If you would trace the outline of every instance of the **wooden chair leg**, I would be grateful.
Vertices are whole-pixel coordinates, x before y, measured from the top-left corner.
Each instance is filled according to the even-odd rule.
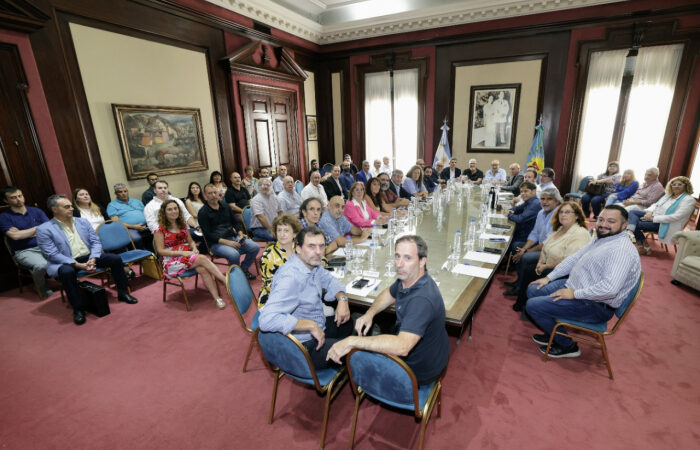
[[[191,311],[191,307],[188,298],[187,293],[181,278],[177,276],[177,279],[180,285],[184,299],[186,308],[186,311]]]
[[[610,379],[613,380],[613,376],[608,354],[607,347],[604,338],[602,334],[598,334],[598,339],[603,355],[604,359]]]
[[[279,380],[284,374],[278,369],[274,374],[273,389],[270,409],[268,423],[271,424],[273,423],[274,412],[275,408],[276,397]]]
[[[507,275],[509,271],[512,255],[513,254],[509,254],[507,260],[507,264],[506,266],[504,275]]]
[[[359,410],[360,404],[364,396],[364,393],[359,393],[361,394],[356,395],[355,402],[355,406],[352,419],[350,443],[349,448],[352,449],[354,448],[354,441]]]
[[[323,421],[322,424],[322,428],[320,445],[320,449],[323,449],[325,445],[325,441],[327,432],[327,428],[329,415],[330,405],[332,398],[333,387],[332,385],[327,388],[325,401]]]

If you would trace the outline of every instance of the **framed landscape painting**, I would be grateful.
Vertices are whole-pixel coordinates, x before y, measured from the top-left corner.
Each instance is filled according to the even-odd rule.
[[[514,153],[521,84],[515,84],[471,86],[470,97],[467,148],[467,153],[492,152]]]
[[[128,180],[144,178],[152,171],[160,176],[206,170],[208,166],[203,138],[200,112],[199,108],[160,107],[112,104],[126,172]]]

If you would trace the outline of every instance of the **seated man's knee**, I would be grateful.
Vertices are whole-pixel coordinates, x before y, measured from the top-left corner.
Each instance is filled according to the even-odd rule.
[[[59,279],[64,278],[75,278],[77,274],[77,271],[75,267],[70,264],[62,264],[58,269],[58,277]]]

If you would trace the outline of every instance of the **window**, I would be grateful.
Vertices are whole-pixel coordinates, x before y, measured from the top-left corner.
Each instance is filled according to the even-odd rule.
[[[591,56],[572,186],[575,190],[583,176],[602,174],[609,160],[620,160],[620,170],[632,169],[640,180],[647,168],[658,166],[663,138],[665,133],[683,49],[683,44],[643,47],[638,52],[625,50],[595,52]]]
[[[365,159],[371,161],[388,156],[392,159],[392,167],[407,171],[415,162],[419,154],[418,128],[419,112],[419,69],[406,69],[401,70],[365,73],[364,82],[364,113]]]

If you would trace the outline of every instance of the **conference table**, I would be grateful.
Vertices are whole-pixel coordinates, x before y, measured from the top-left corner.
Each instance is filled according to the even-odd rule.
[[[365,251],[352,274],[347,266],[342,273],[335,273],[346,286],[350,304],[360,309],[369,307],[379,293],[396,281],[395,271],[387,274],[387,263],[393,264],[393,244],[399,236],[406,234],[417,234],[427,242],[428,253],[426,266],[428,273],[437,283],[445,304],[447,328],[461,336],[469,324],[470,339],[474,311],[495,273],[495,269],[504,257],[505,251],[512,236],[514,225],[501,212],[489,212],[489,227],[485,230],[493,239],[475,239],[476,254],[472,253],[477,259],[490,259],[492,263],[463,258],[467,252],[465,241],[471,219],[478,224],[482,216],[482,199],[481,190],[478,186],[471,189],[469,198],[464,189],[458,189],[447,199],[441,199],[444,206],[441,213],[432,207],[433,199],[420,203],[416,209],[420,210],[412,224],[392,234],[393,238],[389,241],[386,229],[377,241],[382,245],[375,249],[375,260],[374,271],[369,267],[367,243],[354,246]],[[463,237],[458,260],[451,258],[454,236],[459,228]],[[369,279],[372,283],[363,290],[351,288],[352,282],[361,278]],[[453,272],[454,267],[459,271],[481,271],[477,276]],[[484,248],[499,250],[498,254],[480,251]],[[462,199],[461,203],[456,199],[459,194]],[[502,202],[504,212],[506,203]],[[490,228],[494,224],[499,228]]]

